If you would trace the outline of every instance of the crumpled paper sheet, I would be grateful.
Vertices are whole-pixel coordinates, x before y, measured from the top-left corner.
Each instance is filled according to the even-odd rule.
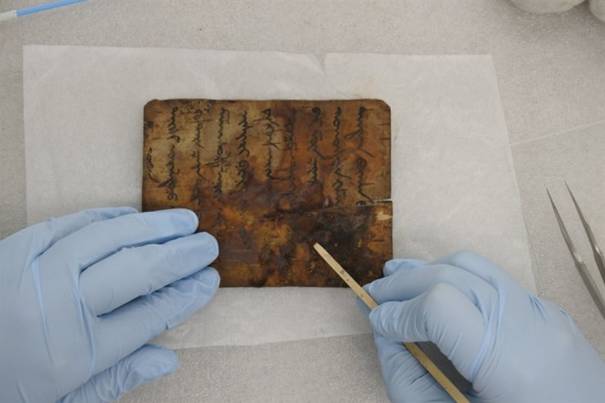
[[[471,249],[490,257],[528,288],[535,289],[526,235],[493,65],[489,56],[415,56],[359,54],[328,54],[321,58],[308,54],[167,49],[48,46],[25,46],[24,51],[24,102],[28,223],[94,206],[141,205],[143,105],[153,98],[287,99],[381,98],[392,108],[392,193],[394,209],[394,256],[430,259],[461,249]],[[357,310],[348,289],[221,289],[212,305],[180,327],[164,334],[157,341],[174,348],[232,345],[247,345],[366,333],[370,331],[365,318]]]

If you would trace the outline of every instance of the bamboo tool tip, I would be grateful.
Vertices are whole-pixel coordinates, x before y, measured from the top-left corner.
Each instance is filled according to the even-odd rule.
[[[320,256],[328,265],[353,291],[370,309],[376,308],[377,304],[374,300],[350,275],[331,255],[323,246],[316,242],[313,246],[314,248]]]

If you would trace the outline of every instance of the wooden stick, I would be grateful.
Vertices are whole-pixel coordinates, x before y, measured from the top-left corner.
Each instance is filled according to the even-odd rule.
[[[470,403],[467,397],[461,392],[457,388],[452,382],[415,343],[403,343],[404,346],[410,353],[432,376],[435,380],[456,403]],[[317,252],[326,262],[344,281],[353,291],[371,310],[379,305],[374,300],[348,273],[320,244],[315,243],[313,247]]]

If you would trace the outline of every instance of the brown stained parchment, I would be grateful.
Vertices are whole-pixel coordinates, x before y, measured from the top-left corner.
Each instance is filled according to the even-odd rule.
[[[143,201],[143,210],[183,207],[194,210],[200,218],[199,229],[216,235],[221,249],[219,259],[212,265],[220,271],[222,286],[345,286],[312,249],[313,242],[320,242],[362,284],[379,277],[384,262],[392,257],[390,185],[390,109],[383,101],[362,99],[331,101],[239,101],[181,100],[151,101],[145,107]]]

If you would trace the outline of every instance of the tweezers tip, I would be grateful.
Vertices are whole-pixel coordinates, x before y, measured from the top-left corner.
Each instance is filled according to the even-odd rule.
[[[575,196],[566,180],[565,183],[564,181],[565,185],[568,192],[575,204],[577,205]]]
[[[590,226],[586,220],[582,211],[572,191],[566,181],[565,182],[566,187],[574,205],[576,211],[588,236],[591,243],[592,245],[594,238]]]
[[[548,187],[545,187],[547,195],[551,204],[552,208],[558,213],[558,211],[553,199],[552,195]]]

